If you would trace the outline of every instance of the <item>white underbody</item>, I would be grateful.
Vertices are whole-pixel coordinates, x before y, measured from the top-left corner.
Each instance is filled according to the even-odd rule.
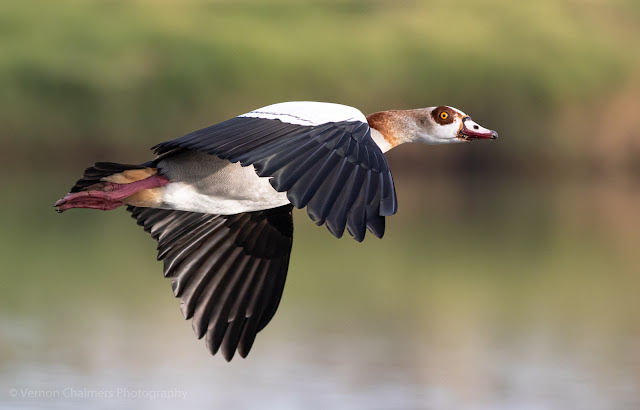
[[[172,182],[162,187],[162,197],[163,203],[158,207],[162,208],[216,214],[235,214],[273,208],[290,203],[284,192],[278,192],[269,184],[269,178],[257,176],[253,166],[242,167],[239,163],[233,163],[205,153],[194,151],[190,151],[162,160],[159,164],[161,172]]]

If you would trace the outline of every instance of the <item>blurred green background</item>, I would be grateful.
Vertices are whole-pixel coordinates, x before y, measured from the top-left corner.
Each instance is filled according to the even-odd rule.
[[[0,1],[0,182],[4,210],[0,215],[0,408],[54,406],[155,408],[180,406],[234,408],[333,408],[540,409],[544,408],[621,409],[640,407],[640,27],[640,2],[633,0],[450,1],[332,0],[324,1],[86,0]],[[121,210],[106,213],[82,210],[56,215],[51,206],[94,161],[142,162],[151,159],[150,146],[265,105],[288,100],[328,101],[352,105],[367,113],[447,104],[463,110],[479,123],[500,133],[498,141],[446,146],[402,146],[388,154],[400,202],[399,214],[388,219],[385,239],[337,240],[297,210],[295,239],[288,281],[278,315],[258,337],[249,359],[228,363],[210,356],[184,320],[155,259],[154,242]],[[82,389],[100,391],[181,389],[187,401],[119,396],[107,400],[88,396]],[[26,398],[26,391],[50,397]]]

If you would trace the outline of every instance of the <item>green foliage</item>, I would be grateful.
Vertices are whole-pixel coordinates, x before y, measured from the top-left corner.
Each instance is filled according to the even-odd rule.
[[[499,123],[503,131],[527,128],[561,105],[582,103],[624,85],[640,68],[637,46],[640,35],[640,14],[634,2],[541,1],[537,2],[487,1],[328,1],[304,2],[289,0],[270,2],[248,1],[129,1],[33,0],[26,2],[3,2],[0,18],[0,106],[0,135],[33,142],[45,139],[87,143],[104,140],[143,146],[269,103],[299,99],[335,101],[354,105],[366,112],[442,104],[458,106],[490,123]]]

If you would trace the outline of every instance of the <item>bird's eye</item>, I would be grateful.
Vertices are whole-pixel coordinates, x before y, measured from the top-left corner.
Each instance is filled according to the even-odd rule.
[[[442,112],[439,114],[439,118],[442,120],[447,120],[449,116],[450,115],[446,112]]]

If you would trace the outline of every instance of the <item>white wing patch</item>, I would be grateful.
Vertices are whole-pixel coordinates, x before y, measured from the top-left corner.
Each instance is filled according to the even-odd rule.
[[[330,103],[301,101],[299,102],[288,102],[275,104],[264,107],[239,116],[240,117],[246,117],[270,119],[277,119],[283,122],[293,124],[310,126],[314,126],[326,123],[346,121],[356,121],[367,123],[366,117],[358,109],[345,105]]]

